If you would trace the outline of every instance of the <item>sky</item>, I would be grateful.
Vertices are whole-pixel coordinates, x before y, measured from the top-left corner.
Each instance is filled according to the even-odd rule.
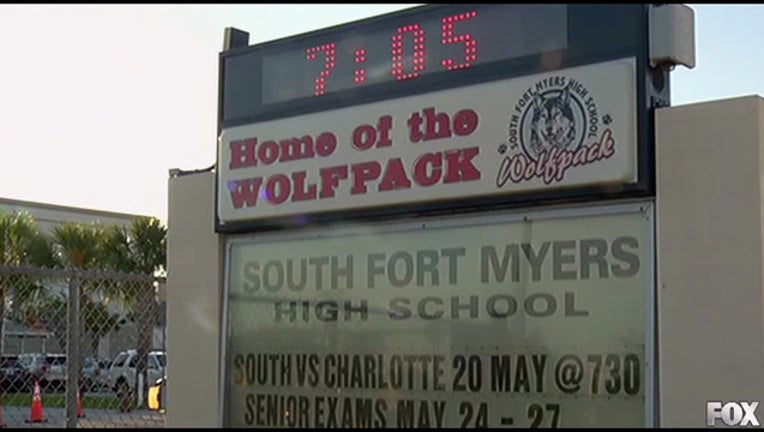
[[[235,27],[250,33],[250,45],[411,7],[415,4],[319,5],[0,5],[0,179],[0,197],[119,212],[154,216],[167,221],[168,173],[171,168],[190,170],[208,167],[215,163],[218,65],[225,27]],[[764,5],[689,5],[695,10],[696,68],[678,67],[671,75],[672,105],[676,105],[764,93]]]

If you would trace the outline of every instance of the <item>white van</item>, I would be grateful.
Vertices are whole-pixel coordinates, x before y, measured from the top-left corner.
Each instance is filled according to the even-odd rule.
[[[120,352],[113,361],[109,370],[109,387],[119,394],[132,393],[134,389],[136,381],[136,366],[138,358],[137,350],[133,349]],[[148,359],[148,368],[146,389],[165,375],[166,363],[166,352],[154,350],[149,352]]]

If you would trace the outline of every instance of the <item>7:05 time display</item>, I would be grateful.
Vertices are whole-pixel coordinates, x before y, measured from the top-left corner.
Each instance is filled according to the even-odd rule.
[[[371,24],[352,31],[336,34],[328,33],[315,38],[303,38],[287,45],[262,52],[261,104],[266,105],[299,99],[320,97],[334,92],[384,83],[413,81],[424,75],[439,73],[451,73],[457,75],[459,71],[478,65],[567,48],[567,5],[553,4],[523,5],[504,4],[469,6],[430,11],[426,14],[404,16],[397,20]]]

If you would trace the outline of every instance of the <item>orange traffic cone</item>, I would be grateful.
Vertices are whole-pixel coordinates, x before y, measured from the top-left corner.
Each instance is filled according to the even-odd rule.
[[[34,391],[32,401],[31,407],[30,418],[25,422],[32,423],[45,422],[41,397],[41,392],[39,382],[35,381]]]
[[[79,390],[77,390],[77,417],[80,418],[84,417],[84,413],[82,412],[82,408],[80,394]]]

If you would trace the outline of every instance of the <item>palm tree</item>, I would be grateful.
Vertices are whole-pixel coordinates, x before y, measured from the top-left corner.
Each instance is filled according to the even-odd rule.
[[[60,346],[65,346],[65,324],[66,301],[61,311],[54,311],[58,304],[52,301],[49,290],[45,287],[49,283],[44,276],[35,276],[15,273],[15,288],[11,292],[8,312],[15,315],[17,321],[25,323],[29,328],[41,322],[56,336]],[[61,267],[53,249],[52,238],[45,233],[35,232],[27,243],[26,249],[27,253],[25,263],[38,268],[51,268]],[[57,319],[63,312],[64,320]]]
[[[90,349],[93,355],[97,355],[101,338],[106,336],[113,331],[119,331],[121,325],[121,321],[118,315],[110,313],[105,302],[99,302],[89,301],[81,312],[81,316],[84,321],[84,327],[90,336]]]
[[[66,222],[55,227],[51,236],[36,236],[28,247],[36,264],[48,267],[64,267],[82,270],[101,270],[105,264],[103,252],[106,232],[112,227],[104,227],[99,224],[85,224],[74,222]],[[104,304],[95,300],[94,294],[99,293],[114,296],[117,287],[94,275],[79,279],[80,336],[90,335],[90,348],[93,354],[97,353],[100,339],[118,326],[118,319],[110,314]],[[66,316],[67,307],[66,296],[50,296],[50,292],[41,297],[36,295],[33,302],[28,302],[31,315],[41,318],[56,336],[61,347],[66,347],[66,331],[67,327]],[[84,359],[86,352],[80,351],[80,360]]]
[[[9,266],[17,266],[33,264],[44,264],[34,262],[38,260],[42,261],[46,255],[44,250],[46,238],[38,232],[34,218],[28,212],[15,212],[0,215],[0,265]],[[6,312],[6,299],[17,297],[16,302],[17,304],[34,291],[30,288],[37,285],[30,282],[28,277],[5,273],[0,275],[0,353],[3,353],[4,341],[4,324]]]
[[[115,225],[108,227],[105,234],[103,254],[106,267],[116,271],[152,275],[164,271],[166,264],[166,240],[167,230],[158,219],[151,217],[140,217],[133,220],[131,224],[127,227]]]
[[[98,268],[102,261],[102,257],[99,252],[104,238],[105,229],[99,224],[86,225],[75,222],[65,222],[55,227],[52,232],[53,242],[53,248],[58,260],[63,266],[84,269],[89,269]]]
[[[103,242],[105,230],[100,224],[96,223],[88,225],[69,221],[56,226],[52,233],[52,240],[53,252],[58,262],[64,267],[81,270],[98,269],[102,264],[102,257],[100,253],[100,249]],[[98,288],[98,281],[93,278],[85,278],[78,281],[80,290],[78,298],[80,315],[89,309],[91,293]],[[76,362],[75,369],[80,370],[86,353],[80,351],[78,358],[68,358],[69,362]],[[87,332],[86,320],[80,318],[78,323],[80,337],[78,343],[83,340],[82,336]]]
[[[133,220],[129,227],[112,226],[107,229],[102,253],[107,268],[121,272],[148,275],[156,275],[164,271],[166,266],[166,240],[167,230],[158,219],[151,217],[141,217]],[[138,391],[145,396],[147,392],[148,355],[152,344],[152,331],[157,321],[157,304],[155,299],[153,282],[139,282],[138,289],[128,287],[120,292],[131,309],[133,320],[138,325],[138,360],[136,366],[136,379],[141,376],[143,385]]]

